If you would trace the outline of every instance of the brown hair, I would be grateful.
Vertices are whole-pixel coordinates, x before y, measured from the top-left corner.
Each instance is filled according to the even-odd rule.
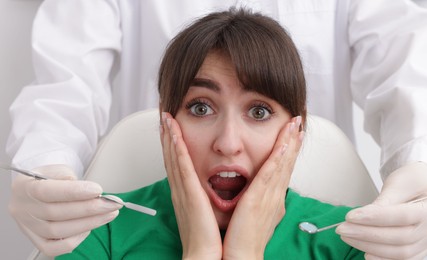
[[[229,55],[234,65],[239,79],[245,89],[254,91],[273,99],[283,106],[293,116],[301,115],[305,122],[306,112],[306,90],[304,74],[300,58],[295,45],[285,30],[274,20],[258,13],[253,13],[249,10],[232,8],[228,11],[211,13],[197,20],[177,35],[168,45],[160,67],[158,81],[158,88],[160,96],[160,109],[170,113],[175,116],[194,78],[209,52],[219,50]]]

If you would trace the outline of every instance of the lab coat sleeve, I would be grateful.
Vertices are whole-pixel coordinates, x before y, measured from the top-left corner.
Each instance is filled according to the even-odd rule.
[[[364,109],[365,118],[364,127],[381,147],[381,171],[383,179],[394,170],[410,162],[417,161],[427,162],[427,10],[416,5],[410,0],[389,1],[385,0],[354,0],[350,2],[349,13],[349,41],[352,51],[351,85],[354,101]]]
[[[13,163],[29,169],[48,164],[68,164],[80,177],[85,166],[90,160],[96,148],[98,139],[107,130],[111,97],[111,88],[110,83],[118,55],[121,50],[121,33],[118,1],[110,0],[44,0],[34,19],[31,45],[33,57],[33,65],[36,78],[31,85],[24,87],[10,108],[12,127],[7,146],[7,152],[13,159]]]

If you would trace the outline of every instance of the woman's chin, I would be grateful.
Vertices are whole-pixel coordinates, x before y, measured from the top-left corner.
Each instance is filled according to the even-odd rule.
[[[215,211],[215,215],[218,225],[219,229],[222,230],[226,230],[228,226],[231,219],[232,213],[233,212],[229,212],[225,213],[217,210],[213,210]]]

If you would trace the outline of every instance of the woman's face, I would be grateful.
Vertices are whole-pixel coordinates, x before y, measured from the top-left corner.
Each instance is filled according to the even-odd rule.
[[[280,130],[291,118],[290,114],[279,104],[275,101],[258,93],[244,90],[238,79],[234,68],[228,56],[217,52],[211,52],[206,58],[190,87],[177,114],[176,119],[180,125],[184,139],[186,143],[201,185],[208,195],[218,223],[220,228],[225,229],[240,198],[252,181],[262,165],[269,156]]]

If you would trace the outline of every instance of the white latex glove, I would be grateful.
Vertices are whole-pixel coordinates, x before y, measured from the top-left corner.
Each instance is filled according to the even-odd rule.
[[[18,225],[40,251],[49,256],[55,256],[70,252],[80,244],[89,234],[91,230],[111,221],[117,216],[121,205],[101,199],[97,198],[102,192],[102,188],[97,184],[93,182],[76,180],[75,174],[70,168],[64,165],[51,165],[34,169],[33,171],[56,180],[38,180],[25,176],[17,176],[12,183],[12,190],[11,199],[9,205],[9,210]]]
[[[361,208],[355,209],[349,212],[346,217],[346,222],[338,227],[335,231],[340,235],[345,242],[365,252],[366,259],[423,259],[427,254],[427,200],[415,203],[407,203],[408,201],[427,196],[427,164],[421,162],[417,162],[405,166],[393,172],[385,181],[381,192],[377,199],[371,204]]]

